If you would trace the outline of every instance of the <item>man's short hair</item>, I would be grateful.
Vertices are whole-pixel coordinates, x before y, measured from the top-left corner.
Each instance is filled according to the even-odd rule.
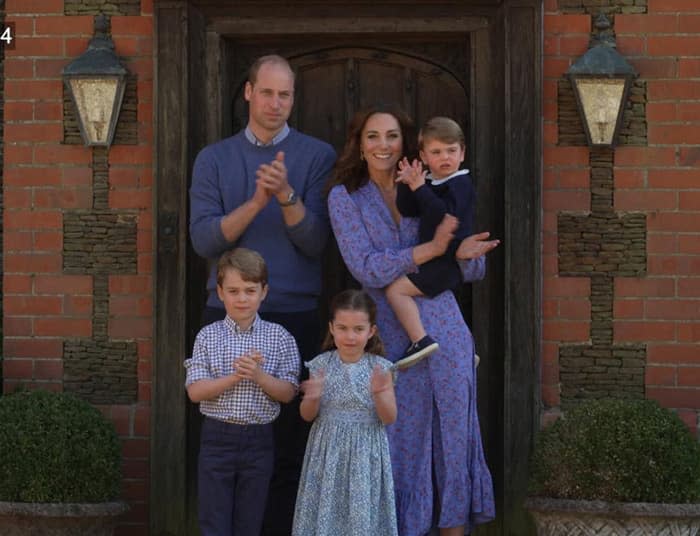
[[[245,248],[237,248],[226,252],[221,256],[217,264],[217,283],[220,287],[228,270],[236,270],[244,281],[256,283],[261,283],[263,287],[267,285],[268,279],[268,273],[265,261],[260,254],[252,250]]]
[[[281,56],[274,54],[258,57],[250,67],[248,75],[248,81],[251,85],[255,85],[258,73],[261,67],[266,64],[278,65],[287,68],[291,75],[293,82],[295,78],[295,74],[287,60]]]

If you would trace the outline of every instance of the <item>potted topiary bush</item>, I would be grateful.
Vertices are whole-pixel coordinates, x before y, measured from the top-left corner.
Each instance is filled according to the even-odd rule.
[[[33,535],[108,536],[112,534],[118,518],[127,509],[126,504],[118,500],[121,480],[121,453],[119,441],[113,426],[95,407],[73,395],[36,390],[18,392],[0,397],[0,534],[7,536]]]
[[[539,535],[642,535],[667,534],[677,536],[697,536],[700,532],[700,474],[700,445],[677,415],[650,400],[607,399],[584,402],[567,412],[566,416],[538,433],[531,460],[529,496],[524,505],[533,514]]]

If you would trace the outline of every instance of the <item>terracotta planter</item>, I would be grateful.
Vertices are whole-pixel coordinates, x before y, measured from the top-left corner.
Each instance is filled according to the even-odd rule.
[[[0,535],[5,536],[112,536],[120,515],[128,510],[128,506],[123,502],[63,504],[59,503],[28,503],[0,502]]]
[[[559,536],[563,535],[596,536],[629,536],[666,534],[676,536],[700,536],[700,504],[615,503],[608,503],[600,501],[581,501],[531,497],[526,500],[524,506],[534,516],[538,536]]]

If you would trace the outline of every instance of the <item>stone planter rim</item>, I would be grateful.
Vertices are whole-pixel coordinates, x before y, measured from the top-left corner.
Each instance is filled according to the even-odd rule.
[[[700,517],[700,503],[656,503],[614,502],[562,499],[543,497],[527,497],[523,505],[526,509],[535,512],[580,512],[594,514],[620,514],[629,516],[668,517]]]
[[[0,515],[12,515],[20,517],[28,516],[69,517],[97,517],[118,516],[126,512],[129,509],[128,504],[122,501],[117,500],[97,503],[42,503],[10,502],[0,501]]]

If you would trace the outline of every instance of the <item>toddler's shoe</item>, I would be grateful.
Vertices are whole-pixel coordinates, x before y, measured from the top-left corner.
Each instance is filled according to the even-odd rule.
[[[395,363],[395,367],[400,370],[407,368],[414,365],[426,357],[438,350],[439,346],[437,342],[433,340],[430,336],[427,335],[416,342],[409,345],[401,359],[400,359]]]

